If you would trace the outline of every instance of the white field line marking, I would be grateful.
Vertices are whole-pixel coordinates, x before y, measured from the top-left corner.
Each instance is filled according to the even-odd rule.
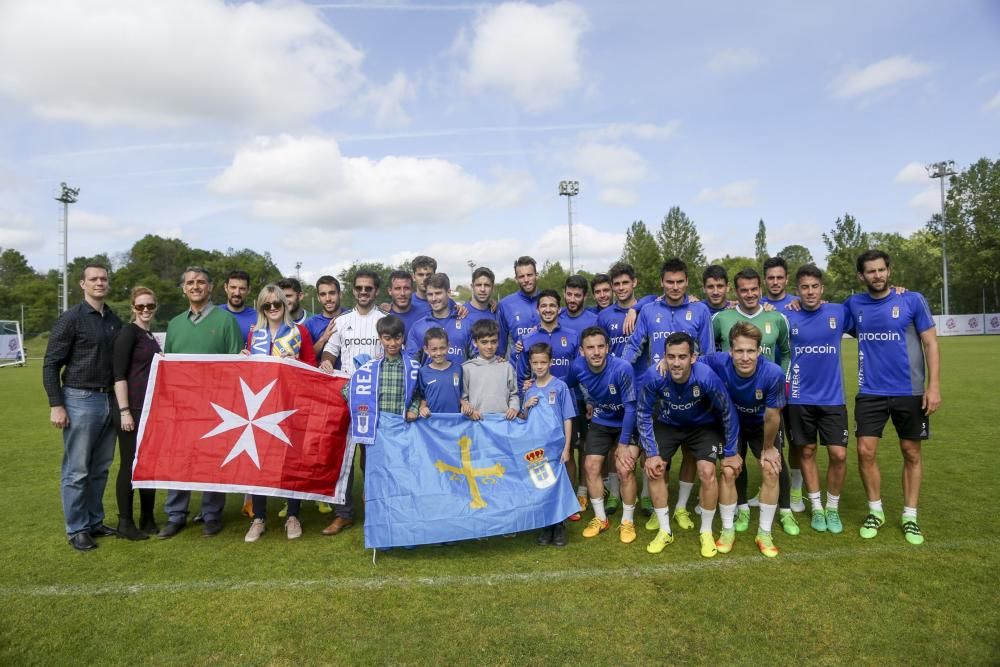
[[[997,546],[999,539],[926,544],[918,547],[906,545],[883,545],[860,548],[845,547],[816,552],[781,554],[774,562],[757,554],[733,557],[724,556],[683,563],[657,564],[611,569],[588,568],[534,572],[511,572],[487,574],[398,577],[383,576],[297,580],[231,581],[215,580],[160,583],[59,584],[0,587],[0,598],[37,597],[60,597],[227,591],[269,591],[320,590],[333,591],[378,590],[409,588],[441,588],[471,586],[478,587],[585,580],[683,574],[708,570],[725,570],[759,566],[780,566],[781,561],[808,562],[901,553],[919,554],[925,551],[938,551]],[[748,539],[740,544],[752,548]]]

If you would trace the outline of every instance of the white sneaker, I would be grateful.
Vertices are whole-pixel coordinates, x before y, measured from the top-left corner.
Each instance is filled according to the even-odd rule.
[[[805,512],[806,507],[803,500],[799,500],[797,501],[791,501],[790,506],[791,510],[796,513],[800,513]]]
[[[265,522],[261,519],[254,519],[248,531],[245,536],[245,542],[250,543],[256,542],[265,532]]]
[[[748,498],[747,504],[751,507],[759,507],[759,492],[755,496],[749,499]]]
[[[286,520],[285,525],[286,535],[289,540],[298,538],[302,536],[302,527],[297,517],[291,516]]]

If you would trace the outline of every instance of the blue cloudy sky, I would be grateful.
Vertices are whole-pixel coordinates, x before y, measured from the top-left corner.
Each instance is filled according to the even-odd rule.
[[[709,257],[751,253],[758,218],[767,221],[771,251],[800,242],[822,260],[821,233],[847,210],[869,230],[911,232],[939,208],[936,186],[921,165],[945,158],[964,166],[983,156],[997,157],[1000,134],[1000,4],[989,0],[849,2],[558,2],[554,3],[358,2],[225,3],[213,0],[0,1],[0,246],[20,249],[39,270],[58,266],[56,232],[60,209],[52,198],[62,180],[82,189],[71,213],[70,256],[125,250],[146,232],[177,237],[197,247],[269,250],[286,273],[300,260],[304,278],[338,270],[355,260],[400,261],[420,252],[437,256],[443,269],[464,278],[469,260],[508,276],[514,256],[567,261],[566,200],[556,194],[560,179],[578,179],[581,191],[574,203],[578,267],[601,270],[619,254],[626,227],[637,218],[655,227],[671,205],[678,205],[697,222]]]

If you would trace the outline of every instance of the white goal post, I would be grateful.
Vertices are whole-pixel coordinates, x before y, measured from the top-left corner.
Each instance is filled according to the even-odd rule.
[[[14,320],[0,320],[0,367],[15,365],[23,366],[26,361],[23,338],[19,322]]]

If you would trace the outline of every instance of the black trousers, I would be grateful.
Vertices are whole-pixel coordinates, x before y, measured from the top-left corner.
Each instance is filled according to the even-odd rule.
[[[120,519],[134,520],[133,499],[133,490],[131,480],[131,474],[136,451],[137,436],[141,411],[134,409],[129,410],[136,428],[131,431],[123,431],[121,427],[121,413],[115,404],[112,416],[118,435],[120,465],[116,481],[116,497],[119,515]],[[151,519],[153,515],[155,498],[155,489],[139,489],[141,517]]]

